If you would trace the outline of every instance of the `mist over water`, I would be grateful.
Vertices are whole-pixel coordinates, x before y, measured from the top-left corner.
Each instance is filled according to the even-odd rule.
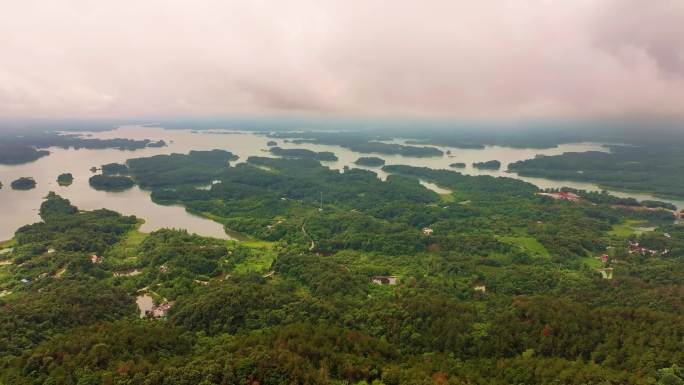
[[[240,157],[236,163],[245,162],[249,156],[261,156],[272,157],[266,145],[270,138],[252,133],[228,131],[196,132],[189,130],[168,130],[161,128],[134,126],[123,126],[115,130],[85,133],[94,138],[119,138],[164,140],[168,143],[167,147],[127,151],[111,149],[99,150],[50,148],[51,155],[30,163],[21,165],[0,165],[0,180],[4,185],[0,192],[0,240],[12,238],[15,230],[24,225],[40,221],[38,210],[43,199],[49,191],[55,191],[83,210],[105,208],[129,215],[135,215],[145,220],[141,230],[147,232],[166,227],[187,229],[191,233],[221,238],[228,238],[221,224],[186,212],[184,207],[159,205],[151,201],[150,192],[137,187],[121,192],[97,191],[89,186],[88,178],[93,175],[90,168],[113,162],[122,163],[131,158],[146,157],[159,154],[186,153],[192,150],[222,149],[232,152]],[[608,151],[599,143],[572,143],[548,149],[525,149],[494,146],[488,146],[484,149],[461,149],[442,146],[436,146],[445,152],[445,156],[424,158],[408,157],[397,155],[370,154],[383,158],[387,165],[401,164],[438,169],[450,169],[449,164],[457,162],[467,163],[465,168],[453,170],[467,174],[513,177],[527,181],[543,188],[569,187],[587,190],[601,190],[597,185],[589,183],[557,181],[541,178],[520,177],[513,173],[505,172],[509,163],[532,158],[538,155],[556,155],[565,152]],[[377,173],[379,178],[386,179],[387,175],[380,167],[366,167],[353,164],[359,157],[367,155],[336,146],[305,143],[301,144],[287,143],[281,139],[276,139],[279,146],[285,148],[305,148],[316,151],[331,151],[337,155],[338,161],[321,163],[333,169],[343,170],[344,166],[367,169]],[[22,191],[12,190],[9,185],[14,180],[23,176],[34,177],[38,185],[34,190]],[[640,200],[653,199],[671,202],[680,207],[684,207],[684,202],[658,198],[645,194],[610,191],[616,195]],[[472,167],[472,162],[480,162],[498,159],[502,164],[501,170],[480,170]],[[56,181],[58,175],[67,172],[74,174],[74,183],[69,186],[59,186]],[[439,190],[439,186],[427,184],[428,188]],[[401,138],[393,142],[404,143]]]

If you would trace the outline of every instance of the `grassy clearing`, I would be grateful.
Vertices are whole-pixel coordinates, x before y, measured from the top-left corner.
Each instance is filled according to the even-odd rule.
[[[447,193],[443,194],[439,194],[440,198],[440,201],[444,203],[451,203],[455,202],[455,198],[453,194],[454,193]]]
[[[232,272],[236,274],[243,274],[252,272],[265,273],[269,271],[273,262],[278,254],[272,249],[271,245],[266,247],[254,247],[250,256],[233,267]]]
[[[2,263],[4,264],[0,264],[0,292],[7,288],[7,287],[10,283],[12,280],[12,276],[11,269],[13,265],[12,264],[8,264]],[[4,260],[2,261],[6,261],[8,260]]]
[[[274,247],[276,243],[274,242],[258,240],[250,239],[240,242],[241,245],[252,248],[270,249],[274,248]]]
[[[136,229],[129,231],[123,239],[115,245],[107,252],[106,257],[116,260],[116,264],[126,267],[127,266],[134,266],[138,258],[137,252],[139,247],[149,234],[140,232],[138,229],[143,222],[140,222]]]
[[[615,236],[617,237],[626,238],[633,234],[638,234],[641,232],[636,228],[642,226],[647,226],[649,222],[638,220],[625,220],[627,221],[612,226],[612,228],[609,232],[609,235]]]
[[[0,251],[1,249],[10,248],[16,246],[16,242],[14,239],[10,239],[5,241],[0,241]]]
[[[581,258],[582,263],[583,263],[591,268],[597,269],[603,267],[603,263],[599,260],[593,257],[590,256]]]
[[[498,237],[499,241],[517,246],[526,251],[530,253],[544,257],[549,257],[550,255],[547,249],[540,243],[534,238],[521,236],[520,237],[506,236],[501,236],[503,237]]]

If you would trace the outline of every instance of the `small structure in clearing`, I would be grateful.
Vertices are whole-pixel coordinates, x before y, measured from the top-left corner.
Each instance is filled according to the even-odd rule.
[[[153,307],[152,309],[146,312],[146,315],[150,316],[154,318],[162,318],[167,316],[169,311],[173,304],[173,302],[168,302]]]
[[[612,279],[613,275],[613,268],[603,268],[595,270],[601,274],[603,279],[608,279],[608,280]]]
[[[428,227],[426,227],[422,229],[422,233],[425,235],[432,235],[433,233],[433,229]]]
[[[558,200],[563,200],[573,202],[577,202],[580,200],[580,196],[574,193],[570,192],[558,192],[554,193],[537,193],[537,195],[548,197]]]
[[[129,269],[127,270],[118,271],[114,272],[114,277],[126,277],[135,276],[141,274],[141,271],[137,269]]]
[[[103,257],[99,256],[95,254],[92,254],[90,257],[91,263],[94,264],[101,264],[103,261]]]
[[[396,285],[397,281],[397,277],[395,276],[373,276],[371,280],[373,284],[384,285]]]

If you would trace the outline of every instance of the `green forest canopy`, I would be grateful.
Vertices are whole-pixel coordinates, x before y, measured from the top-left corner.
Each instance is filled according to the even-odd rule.
[[[368,170],[332,171],[314,160],[253,157],[234,167],[227,166],[236,156],[224,151],[184,153],[128,160],[129,178],[151,189],[154,201],[178,203],[246,235],[243,242],[217,240],[166,228],[147,234],[138,231],[141,220],[106,210],[80,211],[68,201],[51,192],[40,208],[41,222],[19,228],[0,262],[0,384],[92,384],[364,383],[387,384],[575,384],[598,383],[627,384],[679,383],[684,379],[682,292],[684,285],[684,225],[675,223],[671,212],[648,201],[644,206],[604,194],[577,192],[581,199],[574,203],[540,196],[537,187],[515,179],[463,175],[452,171],[396,165],[382,167],[390,175],[385,182]],[[167,317],[139,319],[134,299],[143,292],[170,308]],[[453,191],[450,201],[419,184],[423,179]],[[397,276],[397,285],[372,284],[374,276]],[[612,279],[603,279],[597,268],[614,268]],[[630,231],[634,223],[657,230],[644,232]],[[630,240],[655,254],[630,249]],[[207,191],[195,186],[215,181]]]

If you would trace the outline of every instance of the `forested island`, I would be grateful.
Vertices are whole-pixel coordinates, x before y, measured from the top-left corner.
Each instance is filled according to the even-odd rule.
[[[684,379],[679,368],[684,321],[680,293],[684,285],[684,224],[676,223],[670,206],[654,201],[640,202],[595,192],[542,190],[519,180],[400,165],[383,166],[386,182],[373,172],[359,169],[332,170],[313,159],[253,157],[231,168],[235,155],[222,149],[130,159],[112,175],[97,175],[92,178],[125,178],[151,190],[155,202],[181,204],[193,213],[214,219],[241,236],[242,241],[226,241],[165,229],[146,234],[137,230],[142,220],[107,210],[82,211],[52,192],[40,207],[41,222],[20,228],[13,239],[0,244],[0,382],[10,384],[80,383],[259,384],[306,383],[403,384],[420,383],[487,384],[548,384],[562,377],[566,384],[606,383],[635,384],[675,383]],[[430,182],[453,192],[439,195],[419,182]],[[150,301],[149,308],[137,308],[136,302]],[[196,188],[211,182],[209,190]]]
[[[29,190],[35,188],[36,184],[36,181],[31,177],[21,177],[11,182],[11,188],[15,190]]]
[[[375,157],[359,157],[354,163],[358,165],[361,165],[371,167],[379,167],[384,165],[385,164],[385,160],[381,158]]]
[[[124,164],[114,163],[110,163],[101,166],[102,173],[105,175],[109,175],[126,174],[128,171],[128,167]]]
[[[390,137],[385,137],[359,132],[283,132],[270,134],[270,136],[278,138],[291,138],[293,143],[313,143],[331,145],[337,145],[361,153],[369,153],[390,154],[417,157],[426,157],[443,156],[443,152],[437,148],[433,147],[423,147],[381,142],[380,140],[390,140]]]
[[[95,175],[89,178],[89,182],[90,186],[97,190],[114,191],[120,191],[128,189],[134,186],[135,182],[131,178],[127,176],[112,175],[98,174],[100,175]]]
[[[473,168],[492,170],[499,170],[501,166],[501,162],[497,160],[490,160],[492,161],[477,162],[473,163]]]
[[[57,183],[61,186],[68,186],[72,184],[74,179],[72,174],[70,173],[64,173],[59,175],[57,179]]]
[[[155,141],[148,139],[141,140],[125,139],[118,138],[114,139],[103,139],[87,138],[72,134],[66,135],[49,132],[45,133],[33,133],[26,135],[9,135],[7,134],[0,136],[0,164],[20,164],[30,162],[49,155],[48,147],[99,149],[111,148],[123,150],[135,150],[147,147],[162,147],[167,145],[163,140]]]
[[[271,147],[269,151],[274,155],[279,156],[285,158],[289,158],[312,159],[322,161],[334,161],[338,160],[337,156],[334,153],[325,151],[321,152],[317,152],[306,149],[285,149],[278,147]]]
[[[459,139],[445,138],[441,138],[435,139],[431,138],[429,139],[411,140],[407,140],[406,143],[416,145],[430,145],[445,146],[457,148],[462,149],[483,149],[486,147],[482,144],[470,143],[463,142]]]
[[[452,168],[459,168],[461,169],[466,167],[466,164],[461,162],[454,162],[456,163],[451,163],[449,166]]]

